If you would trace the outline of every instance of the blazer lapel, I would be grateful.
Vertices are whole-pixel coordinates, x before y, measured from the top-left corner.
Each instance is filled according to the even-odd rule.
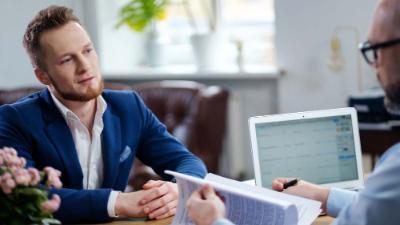
[[[50,94],[47,89],[41,93],[41,95],[46,105],[43,108],[44,113],[44,117],[47,122],[47,125],[45,129],[45,132],[47,136],[51,141],[54,147],[58,152],[64,164],[64,168],[66,172],[62,173],[62,179],[66,180],[67,177],[70,184],[68,188],[82,189],[83,187],[82,180],[83,182],[83,175],[76,150],[71,133],[64,119],[59,111],[54,104]]]
[[[102,142],[104,169],[104,177],[102,187],[105,188],[113,188],[114,184],[117,177],[119,164],[119,159],[122,147],[121,146],[121,140],[120,119],[112,113],[111,105],[108,105],[106,110],[103,115],[103,119],[104,127],[102,134]]]

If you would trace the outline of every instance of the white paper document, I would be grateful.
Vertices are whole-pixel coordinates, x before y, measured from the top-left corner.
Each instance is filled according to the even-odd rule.
[[[179,190],[179,204],[172,225],[190,225],[195,224],[187,217],[186,202],[192,192],[199,189],[203,184],[207,183],[214,187],[215,189],[223,199],[225,203],[227,212],[227,218],[237,225],[292,225],[296,224],[303,225],[309,225],[314,221],[321,211],[319,202],[282,193],[258,187],[253,186],[212,174],[208,174],[205,179],[201,179],[194,177],[171,171],[165,171],[166,174],[170,174],[176,178]]]

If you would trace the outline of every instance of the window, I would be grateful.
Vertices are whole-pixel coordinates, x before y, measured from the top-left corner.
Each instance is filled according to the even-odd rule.
[[[190,34],[209,32],[209,20],[213,3],[222,3],[215,14],[220,15],[221,21],[220,26],[225,34],[226,50],[224,56],[226,65],[236,65],[238,60],[238,40],[242,43],[242,59],[244,66],[259,65],[275,65],[274,32],[274,7],[273,0],[170,0],[167,10],[167,19],[160,23],[161,33],[165,32],[168,40],[166,65],[190,65],[194,63],[192,47],[190,43]],[[93,31],[98,47],[103,71],[128,71],[146,64],[145,48],[145,32],[134,32],[123,25],[119,30],[115,28],[119,9],[128,0],[117,0],[113,1],[104,0],[87,5],[88,15],[95,15]],[[111,42],[113,47],[109,48]]]
[[[244,57],[247,63],[264,64],[268,64],[275,65],[274,33],[274,7],[273,0],[227,0],[224,6],[224,15],[225,23],[233,39],[243,40],[243,49]]]
[[[212,15],[212,5],[216,2],[220,2],[221,7],[217,7],[217,15],[221,15],[221,28],[227,35],[228,45],[227,52],[229,56],[228,62],[233,63],[237,55],[237,44],[240,40],[242,44],[242,54],[245,64],[264,64],[275,65],[274,34],[274,7],[273,0],[201,0],[172,0],[167,10],[168,16],[166,23],[172,45],[174,46],[175,52],[180,52],[191,51],[188,37],[192,34],[198,32],[200,33],[209,31],[209,22],[208,18]],[[171,63],[188,63],[192,59],[187,57],[181,58],[182,55],[186,56],[189,54],[175,54]]]

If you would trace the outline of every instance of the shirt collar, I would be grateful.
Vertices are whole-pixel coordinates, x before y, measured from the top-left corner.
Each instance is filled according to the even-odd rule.
[[[65,120],[67,121],[68,118],[72,118],[80,120],[79,119],[75,113],[74,113],[63,104],[57,98],[52,92],[48,86],[47,87],[54,102],[56,106],[61,113]],[[107,106],[107,104],[102,95],[99,95],[96,99],[96,116],[99,112],[101,116],[102,116],[106,110]]]

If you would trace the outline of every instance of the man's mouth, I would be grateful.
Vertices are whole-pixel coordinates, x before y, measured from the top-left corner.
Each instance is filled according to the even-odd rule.
[[[86,78],[78,81],[79,84],[84,84],[90,82],[93,78],[94,80],[94,76],[92,76],[87,78]]]

